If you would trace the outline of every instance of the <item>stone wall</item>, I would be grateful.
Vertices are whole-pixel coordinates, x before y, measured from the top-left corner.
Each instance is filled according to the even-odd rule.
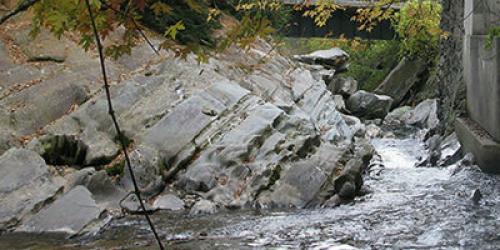
[[[437,82],[438,80],[437,91],[441,101],[440,117],[443,122],[442,127],[443,132],[449,132],[453,127],[447,125],[452,124],[455,117],[460,116],[466,113],[466,103],[465,99],[466,93],[465,85],[463,75],[463,64],[462,66],[464,27],[463,23],[464,15],[464,0],[442,0],[443,9],[441,27],[445,31],[449,33],[448,39],[442,39],[440,46],[440,55],[437,73]]]

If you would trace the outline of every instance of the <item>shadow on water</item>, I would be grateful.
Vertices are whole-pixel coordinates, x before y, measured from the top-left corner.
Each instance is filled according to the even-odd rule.
[[[365,184],[371,192],[348,204],[331,209],[302,210],[270,212],[241,211],[225,213],[204,217],[191,218],[184,215],[167,213],[155,214],[155,223],[168,243],[169,249],[231,249],[290,248],[333,249],[337,246],[348,245],[363,249],[399,249],[403,248],[418,249],[498,249],[500,242],[500,177],[484,174],[475,167],[459,169],[456,165],[445,168],[414,168],[419,156],[424,156],[425,150],[419,141],[411,139],[377,139],[372,142],[382,158],[384,167],[379,175],[365,177]],[[0,236],[0,249],[155,249],[154,242],[142,217],[128,216],[113,220],[100,234],[68,240],[60,235],[41,235],[11,234]],[[470,195],[476,189],[480,189],[483,199],[478,203],[471,202]],[[350,249],[339,247],[336,249]]]

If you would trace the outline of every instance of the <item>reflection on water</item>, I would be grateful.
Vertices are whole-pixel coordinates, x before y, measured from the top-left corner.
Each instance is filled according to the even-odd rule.
[[[415,162],[426,152],[417,140],[379,139],[372,141],[384,162],[384,168],[380,175],[365,178],[365,184],[371,192],[367,195],[357,198],[354,202],[332,209],[269,212],[241,211],[199,218],[190,218],[177,214],[155,214],[156,223],[171,249],[256,249],[265,248],[280,249],[297,248],[320,249],[391,249],[405,248],[416,249],[498,249],[500,245],[500,181],[500,177],[484,174],[474,167],[466,168],[458,171],[454,170],[455,166],[447,168],[414,168]],[[0,249],[28,248],[33,249],[70,249],[77,246],[81,249],[106,249],[110,248],[127,249],[156,249],[147,227],[141,217],[133,216],[114,220],[100,235],[69,240],[53,235],[5,235],[0,237]],[[483,199],[476,205],[469,198],[474,189],[480,189]]]

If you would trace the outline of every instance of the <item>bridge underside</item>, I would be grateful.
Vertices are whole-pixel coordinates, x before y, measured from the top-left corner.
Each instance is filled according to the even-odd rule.
[[[282,35],[289,37],[312,37],[337,38],[342,35],[347,38],[352,38],[359,37],[364,39],[379,40],[390,40],[396,37],[395,31],[389,21],[384,21],[375,26],[375,27],[371,32],[361,31],[358,30],[358,24],[350,18],[354,16],[357,8],[354,7],[343,10],[338,10],[333,13],[331,18],[330,18],[325,26],[321,27],[316,26],[312,18],[303,16],[304,11],[293,11],[291,19],[287,27],[282,30]]]

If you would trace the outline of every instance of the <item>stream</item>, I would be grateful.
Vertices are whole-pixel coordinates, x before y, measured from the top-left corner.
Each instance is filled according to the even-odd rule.
[[[377,165],[370,174],[365,176],[365,186],[369,191],[366,195],[358,197],[352,202],[335,208],[308,210],[276,211],[238,211],[221,213],[211,216],[191,218],[185,215],[165,212],[157,213],[152,216],[162,236],[168,240],[167,249],[357,249],[500,249],[500,177],[483,173],[475,167],[460,167],[453,165],[446,168],[415,168],[415,162],[426,153],[422,144],[417,139],[374,139],[372,142],[382,159],[383,166]],[[114,220],[98,234],[67,240],[64,235],[52,234],[35,235],[14,233],[0,236],[0,249],[157,249],[146,223],[141,216],[129,216]],[[478,202],[472,201],[470,196],[478,188],[484,197]]]

